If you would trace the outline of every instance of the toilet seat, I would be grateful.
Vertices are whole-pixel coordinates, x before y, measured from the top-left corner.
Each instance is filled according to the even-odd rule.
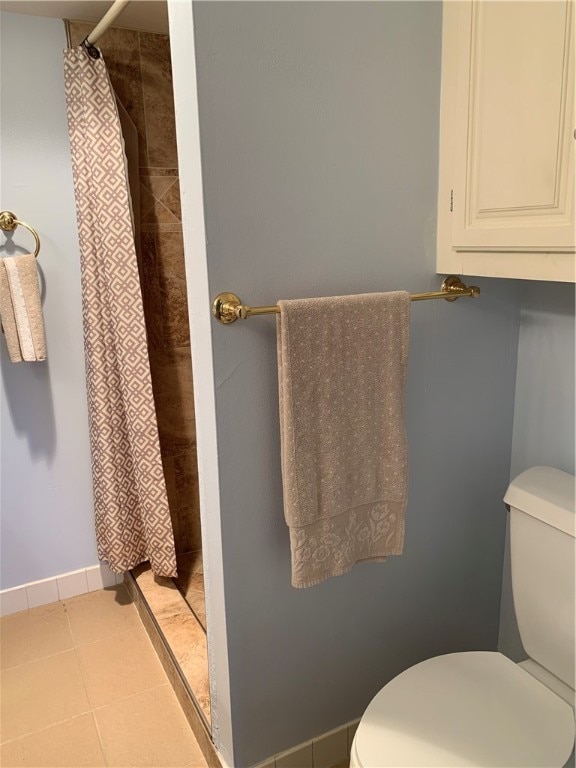
[[[540,768],[564,765],[573,750],[575,729],[574,712],[568,704],[508,658],[497,652],[465,652],[436,657],[417,664],[399,675],[383,688],[370,703],[358,727],[352,748],[351,768],[417,768],[478,766],[482,768],[518,766]]]

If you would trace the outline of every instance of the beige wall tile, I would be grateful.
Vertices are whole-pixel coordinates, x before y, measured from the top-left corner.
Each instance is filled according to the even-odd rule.
[[[179,221],[172,211],[159,201],[154,199],[152,203],[152,206],[145,216],[142,217],[142,224],[177,224]]]
[[[2,669],[7,669],[59,653],[73,647],[72,637],[65,612],[61,603],[55,603],[7,616],[0,620],[0,660]]]
[[[65,722],[5,744],[0,747],[0,764],[5,768],[12,768],[17,766],[43,768],[49,766],[55,768],[99,768],[105,764],[92,713],[76,717]]]
[[[204,592],[204,579],[202,570],[198,570],[202,567],[201,562],[202,554],[201,550],[197,550],[184,554],[177,557],[178,576],[175,580],[181,592],[185,595],[190,589]]]
[[[176,584],[202,626],[206,631],[206,619],[205,606],[204,583],[202,560],[202,554],[201,549],[193,552],[182,555],[177,557],[178,576],[175,580]]]
[[[139,33],[141,58],[142,84],[146,122],[147,149],[150,166],[177,166],[178,162],[177,154],[170,52],[168,36],[149,33]]]
[[[172,211],[179,220],[181,220],[181,203],[179,182],[177,179],[174,184],[168,188],[161,198],[162,202]]]
[[[166,345],[170,347],[182,347],[190,345],[189,332],[187,297],[183,239],[181,232],[157,232],[155,236],[158,267],[159,284],[162,300],[162,311]],[[192,388],[188,394],[192,399],[193,395]]]
[[[203,573],[203,565],[202,552],[201,547],[195,550],[182,555],[178,556],[177,560],[179,571],[182,569],[182,575],[189,573]]]
[[[174,531],[177,542],[177,554],[185,553],[198,548],[202,546],[200,524],[200,512],[198,507],[189,506],[185,507],[175,505],[174,524]]]
[[[162,317],[162,303],[157,265],[155,233],[141,232],[140,238],[141,264],[140,272],[142,295],[148,342],[149,347],[155,349],[162,349],[164,345],[164,333]]]
[[[113,767],[132,768],[146,768],[150,766],[160,766],[164,768],[192,766],[202,767],[207,765],[175,696],[168,684],[96,710],[95,715],[101,738],[107,765]]]
[[[188,574],[186,581],[186,590],[201,592],[203,595],[204,591],[204,577],[203,573],[193,573]]]
[[[189,589],[185,592],[186,600],[205,631],[206,629],[206,621],[205,598],[204,591]]]
[[[0,742],[12,740],[86,712],[90,709],[75,652],[71,650],[1,672],[1,691],[2,717],[0,721]]]
[[[187,551],[186,544],[186,530],[183,536],[179,530],[178,507],[178,498],[176,486],[174,463],[174,457],[170,455],[162,455],[163,470],[171,518],[176,550],[177,555],[183,552]]]
[[[173,223],[159,223],[153,224],[147,223],[142,223],[141,227],[141,231],[150,233],[163,232],[182,232],[182,225],[180,221]]]
[[[177,278],[185,278],[185,265],[182,233],[169,233],[165,236],[157,237],[157,246],[158,258],[161,265],[161,270],[163,275],[171,276]]]
[[[77,651],[81,671],[90,703],[94,709],[152,688],[165,684],[167,680],[159,660],[144,629],[133,630],[92,643],[80,646]]]
[[[161,200],[171,187],[177,184],[178,178],[177,176],[162,175],[161,176],[149,175],[141,175],[140,177],[141,183],[156,199]]]
[[[129,29],[111,28],[98,40],[98,46],[102,51],[114,90],[128,113],[138,132],[138,139],[139,161],[141,166],[146,166],[148,162],[146,134],[138,33]],[[95,25],[82,22],[70,22],[70,33],[73,45],[79,44],[87,35]]]
[[[313,753],[312,742],[298,749],[286,754],[276,757],[276,768],[313,768]]]
[[[147,216],[153,209],[156,199],[152,193],[143,185],[141,183],[139,191],[139,213],[141,221],[145,221]]]
[[[148,167],[141,167],[140,172],[142,176],[173,176],[177,177],[179,172],[178,167],[158,167],[150,166]]]
[[[195,425],[192,380],[192,370],[189,347],[162,350],[150,350],[151,369],[162,451],[164,455],[177,455],[195,443]]]
[[[198,467],[196,445],[194,444],[186,451],[175,455],[174,460],[176,488],[178,496],[178,500],[180,508],[192,508],[198,511],[198,516],[200,507],[199,498]],[[194,549],[201,549],[201,539],[197,545]],[[199,519],[192,521],[197,524],[199,530]],[[193,409],[193,400],[191,406]]]
[[[119,585],[112,588],[91,593],[73,598],[64,602],[72,632],[73,639],[76,645],[93,642],[140,626],[140,620],[124,586]]]
[[[314,768],[332,768],[347,760],[347,727],[333,731],[317,739],[313,739],[313,762]]]
[[[74,47],[80,45],[87,35],[93,29],[95,25],[84,22],[76,21],[70,21],[68,24],[69,29],[70,41],[71,46]]]
[[[178,554],[201,549],[202,545],[201,532],[199,491],[196,446],[192,446],[173,456],[176,497],[173,509],[173,518]]]

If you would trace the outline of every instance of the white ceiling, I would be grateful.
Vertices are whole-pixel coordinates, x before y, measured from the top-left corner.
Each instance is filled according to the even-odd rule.
[[[111,0],[0,0],[0,10],[16,13],[38,16],[93,22],[98,22],[112,4]],[[138,30],[168,34],[168,21],[166,0],[132,0],[115,21],[113,26]]]

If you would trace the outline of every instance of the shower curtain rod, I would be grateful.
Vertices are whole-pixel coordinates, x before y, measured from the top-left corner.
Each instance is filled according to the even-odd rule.
[[[131,0],[114,0],[114,2],[100,21],[88,36],[84,40],[83,45],[87,48],[94,46],[97,41],[106,31],[125,8]]]

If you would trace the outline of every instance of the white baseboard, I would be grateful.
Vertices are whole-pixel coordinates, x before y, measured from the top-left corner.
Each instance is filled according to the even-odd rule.
[[[25,584],[17,587],[0,591],[0,616],[7,615],[101,589],[113,586],[124,581],[124,574],[114,574],[105,563],[101,563],[94,566],[54,576],[50,578]]]

